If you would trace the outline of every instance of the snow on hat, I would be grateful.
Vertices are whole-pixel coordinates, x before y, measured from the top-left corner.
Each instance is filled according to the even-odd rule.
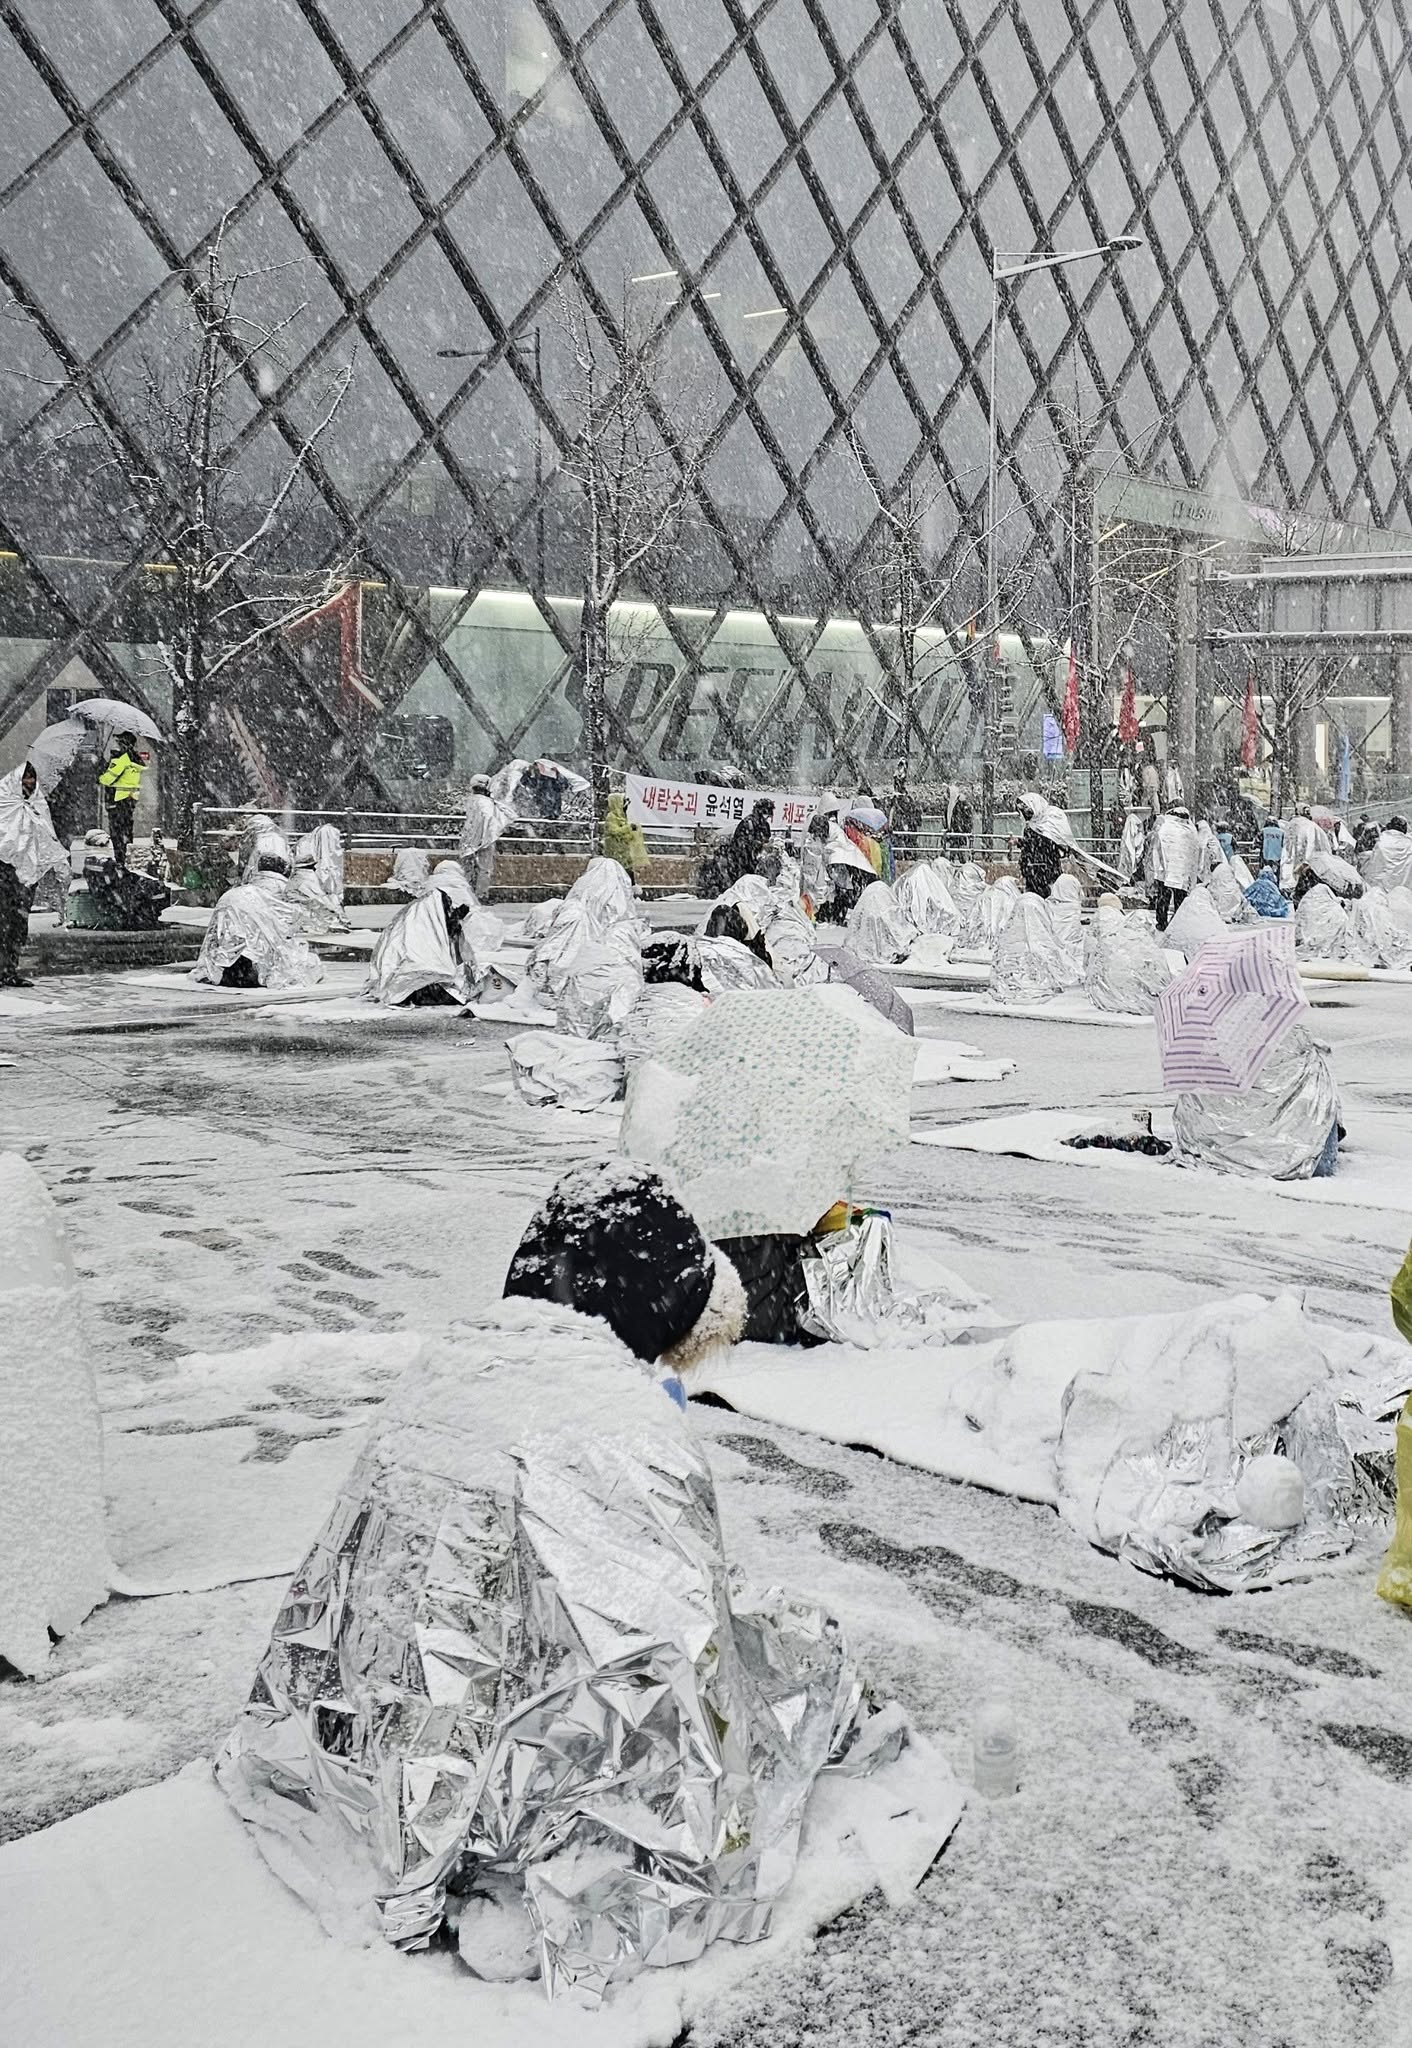
[[[509,1268],[503,1293],[555,1301],[604,1320],[640,1360],[654,1362],[690,1335],[708,1308],[717,1278],[717,1257],[693,1219],[652,1169],[618,1156],[572,1169],[559,1180],[529,1224]]]
[[[288,842],[277,830],[261,831],[256,839],[253,852],[256,870],[280,872],[287,876],[292,872],[293,861]]]

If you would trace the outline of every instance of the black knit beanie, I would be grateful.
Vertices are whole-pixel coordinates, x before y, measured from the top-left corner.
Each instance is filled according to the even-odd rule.
[[[503,1294],[555,1301],[604,1320],[639,1358],[653,1362],[691,1332],[708,1304],[715,1275],[714,1254],[696,1224],[654,1171],[621,1157],[572,1169],[560,1179],[530,1223],[508,1270]]]

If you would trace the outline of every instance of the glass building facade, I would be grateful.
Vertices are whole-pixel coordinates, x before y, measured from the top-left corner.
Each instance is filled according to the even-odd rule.
[[[11,753],[72,687],[135,692],[161,717],[171,712],[158,656],[175,570],[116,508],[74,422],[104,404],[141,440],[122,395],[175,333],[174,306],[215,229],[284,331],[282,361],[251,370],[231,419],[230,484],[251,498],[307,433],[330,372],[353,363],[349,396],[317,446],[286,568],[339,565],[357,591],[360,693],[334,647],[267,645],[211,707],[212,798],[410,803],[518,753],[582,761],[577,653],[585,539],[569,471],[578,390],[565,325],[565,281],[602,337],[657,335],[662,423],[687,399],[701,430],[673,543],[637,566],[613,623],[619,649],[609,687],[615,766],[681,774],[723,767],[768,782],[880,779],[905,749],[919,780],[969,779],[981,748],[987,541],[1000,556],[1009,748],[1036,753],[1073,643],[1104,673],[1133,666],[1144,702],[1165,705],[1178,658],[1168,533],[1146,530],[1118,562],[1097,486],[1127,475],[1267,516],[1412,530],[1408,0],[321,0],[0,0],[0,732]],[[1073,250],[1135,236],[1143,246],[1003,287],[996,333],[997,520],[987,534],[992,265],[996,253]]]

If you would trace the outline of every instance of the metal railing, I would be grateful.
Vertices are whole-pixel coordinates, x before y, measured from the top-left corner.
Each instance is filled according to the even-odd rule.
[[[327,823],[339,829],[346,852],[395,852],[404,847],[421,847],[429,853],[455,854],[462,829],[461,813],[308,808],[282,810],[274,819],[279,830],[294,838]],[[1014,860],[1025,820],[1017,813],[998,817],[996,830],[987,837],[976,826],[965,836],[948,833],[940,819],[924,818],[917,831],[900,833],[895,845],[905,858],[928,859],[942,855],[992,866]],[[597,847],[590,819],[517,821],[497,843],[497,854],[586,859]],[[235,848],[254,814],[250,808],[198,807],[196,836],[198,851]],[[699,825],[690,832],[657,832],[647,827],[644,836],[650,856],[696,862],[721,843],[726,833]],[[1111,860],[1114,844],[1104,836],[1095,841],[1088,830],[1088,811],[1075,809],[1068,813],[1079,848]]]

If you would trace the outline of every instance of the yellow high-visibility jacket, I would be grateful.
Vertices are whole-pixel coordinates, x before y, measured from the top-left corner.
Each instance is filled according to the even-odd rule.
[[[124,752],[114,758],[98,778],[101,786],[108,791],[108,802],[135,801],[145,765]]]

